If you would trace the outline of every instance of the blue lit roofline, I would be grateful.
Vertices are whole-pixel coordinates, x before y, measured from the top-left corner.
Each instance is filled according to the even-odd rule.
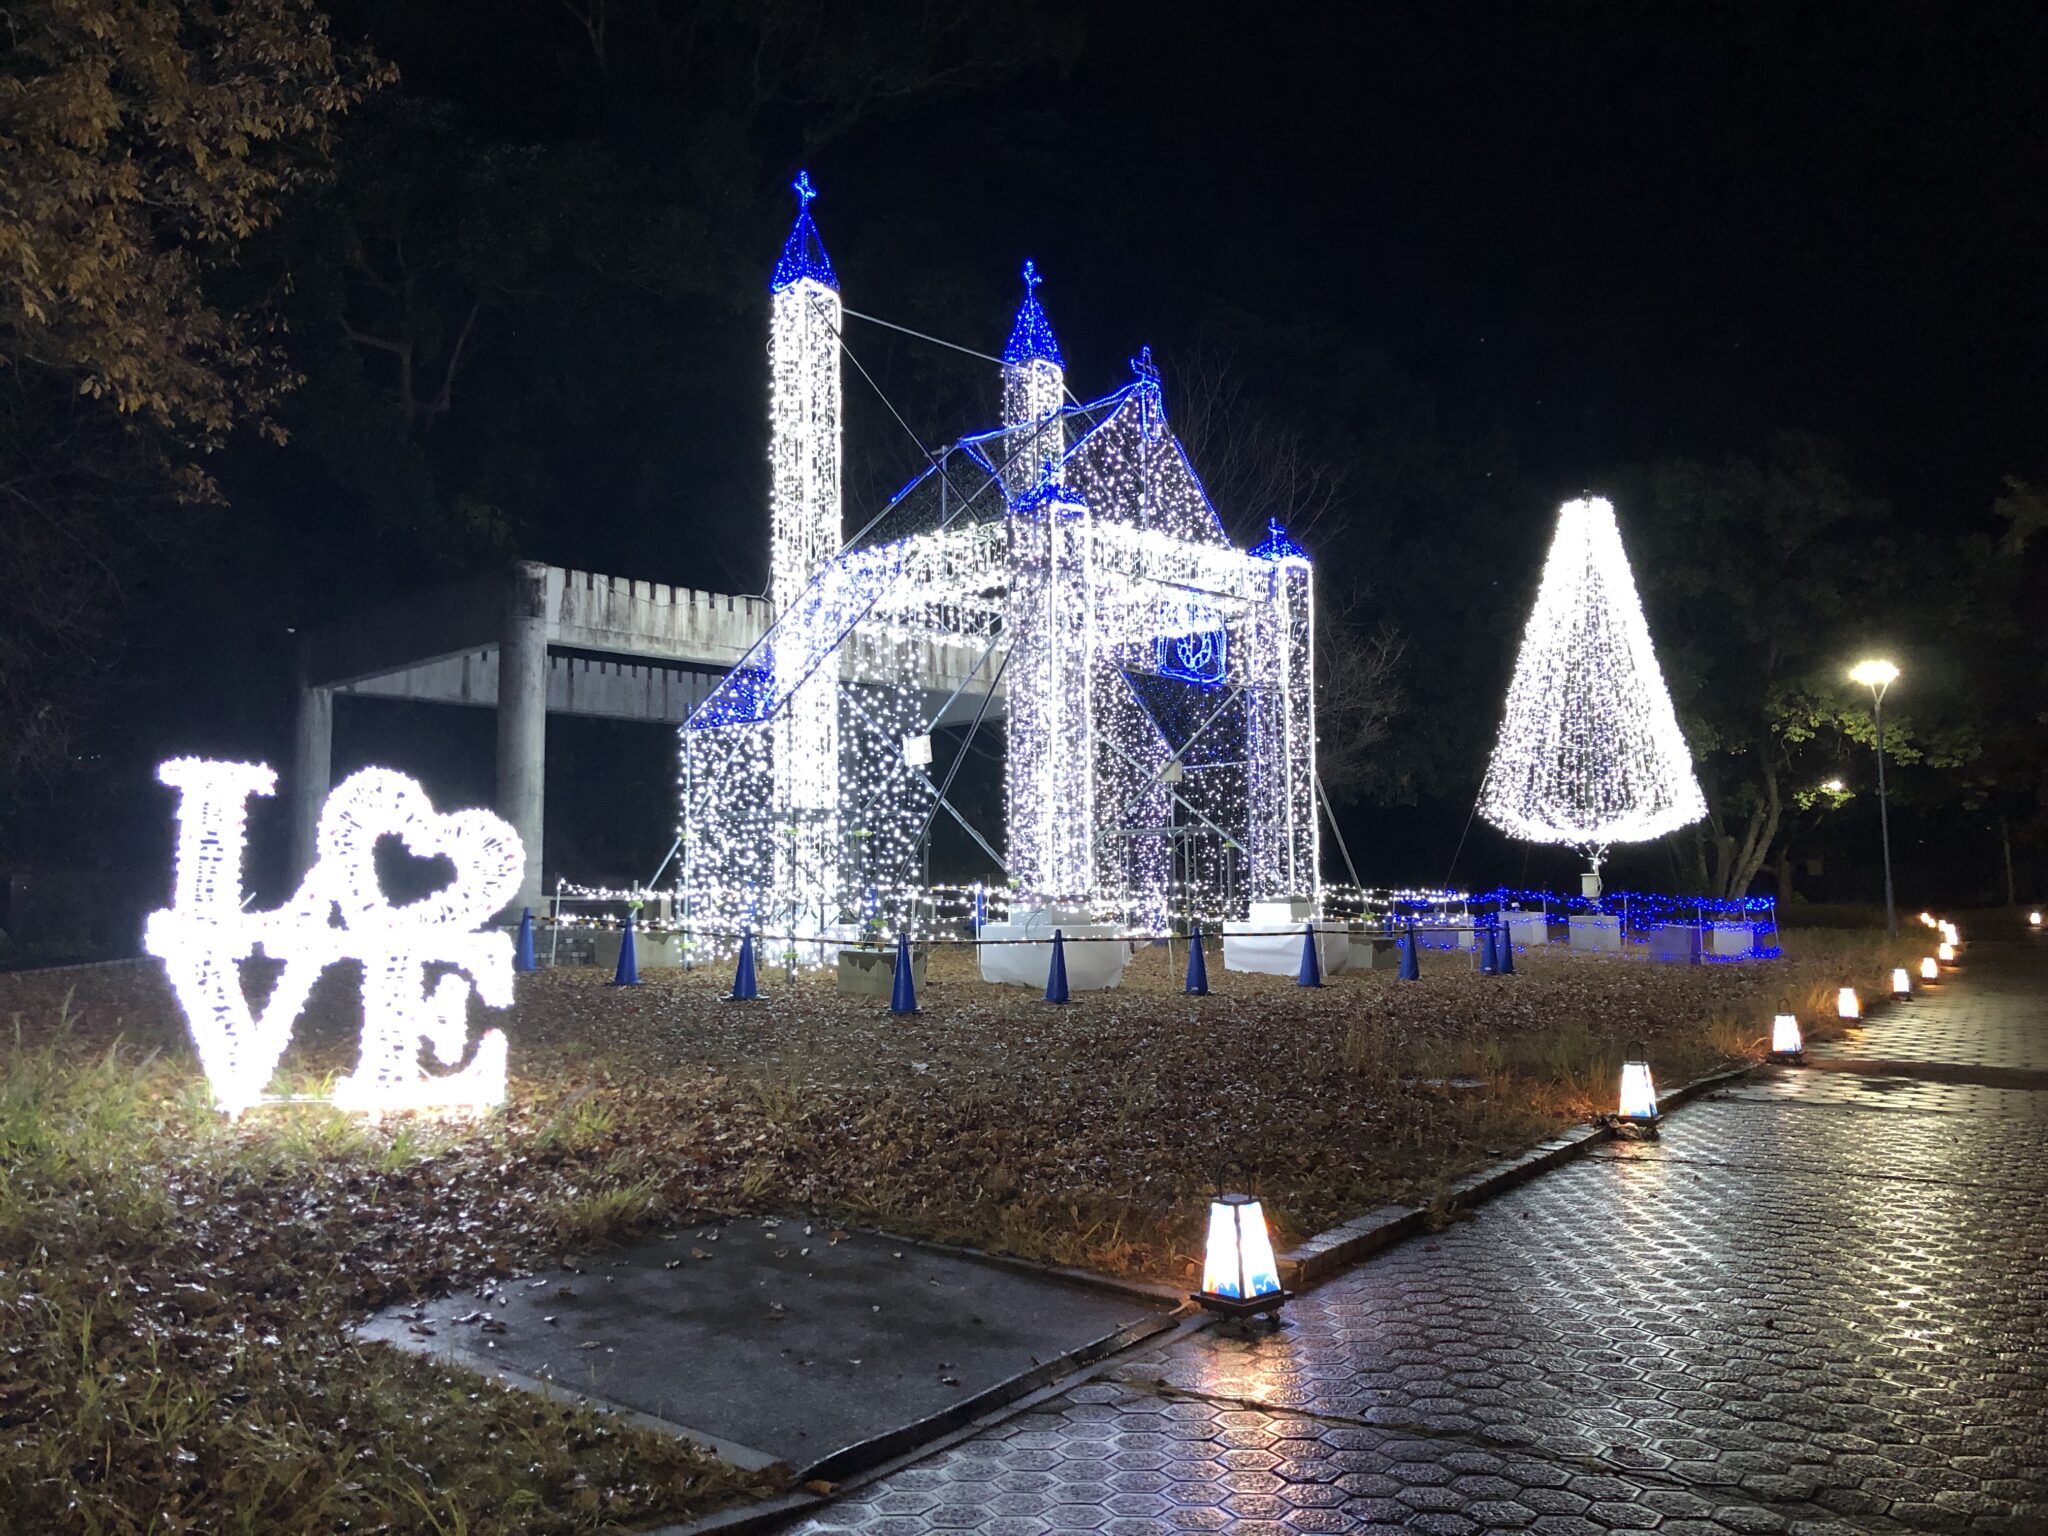
[[[817,194],[806,171],[800,171],[792,186],[799,199],[799,211],[771,277],[769,288],[771,293],[779,293],[802,279],[816,280],[836,293],[840,286],[810,211],[810,204]]]
[[[1009,337],[1002,354],[1002,362],[1007,367],[1020,366],[1035,362],[1046,362],[1064,370],[1064,361],[1048,316],[1036,295],[1036,289],[1042,281],[1033,262],[1026,260],[1023,270],[1025,297],[1018,309]]]
[[[1018,428],[998,426],[962,436],[937,452],[934,461],[919,469],[888,498],[869,523],[877,523],[934,474],[943,474],[939,461],[956,451],[968,453],[994,481],[999,481],[1009,460],[1005,455],[1000,461],[982,451],[982,445],[1007,440]],[[1100,415],[1079,438],[1067,446],[1061,462],[1070,457],[1138,391],[1157,387],[1149,378],[1141,377],[1105,395],[1086,402],[1063,403],[1055,413],[1063,417]],[[1224,544],[1234,549],[1200,477],[1179,440],[1172,439],[1184,467],[1200,489],[1203,501]],[[1311,564],[1308,554],[1290,543],[1292,556],[1262,554],[1259,548],[1247,552],[1254,556],[1267,559],[1292,558]],[[1003,497],[1006,504],[1011,500],[1005,490]]]
[[[1269,519],[1268,526],[1269,538],[1248,552],[1254,557],[1274,562],[1297,561],[1303,564],[1312,564],[1307,552],[1289,538],[1283,527],[1277,520]]]

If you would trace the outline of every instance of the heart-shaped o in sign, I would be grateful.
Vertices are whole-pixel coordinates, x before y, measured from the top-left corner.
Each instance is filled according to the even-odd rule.
[[[371,767],[352,776],[332,792],[321,814],[317,837],[318,861],[308,883],[340,910],[345,927],[355,931],[455,927],[472,930],[504,906],[517,890],[523,870],[523,851],[511,827],[493,814],[478,810],[438,813],[415,781],[389,770]],[[455,867],[454,879],[446,886],[414,902],[394,907],[384,894],[375,869],[374,850],[379,837],[396,835],[410,854],[420,858],[447,857]]]

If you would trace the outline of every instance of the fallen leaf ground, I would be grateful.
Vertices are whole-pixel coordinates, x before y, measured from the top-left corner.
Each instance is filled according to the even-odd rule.
[[[1207,1193],[1221,1169],[1264,1195],[1284,1241],[1391,1199],[1428,1201],[1469,1168],[1609,1107],[1624,1045],[1641,1040],[1666,1084],[1762,1051],[1770,1014],[1789,1006],[1822,1027],[1837,984],[1874,985],[1892,959],[1867,937],[1814,936],[1778,962],[1693,969],[1629,959],[1530,953],[1516,979],[1481,978],[1434,954],[1420,983],[1349,973],[1319,991],[1212,967],[1212,997],[1180,995],[1182,952],[1145,951],[1121,988],[1060,1008],[977,981],[963,952],[936,952],[917,1018],[891,1018],[880,999],[839,997],[828,982],[765,976],[761,1003],[725,1003],[726,973],[651,971],[637,990],[573,969],[524,978],[510,1014],[514,1104],[484,1124],[354,1123],[314,1105],[261,1110],[229,1127],[212,1115],[161,972],[149,962],[0,977],[0,1409],[0,1532],[580,1531],[692,1513],[776,1486],[674,1442],[348,1339],[347,1324],[392,1300],[508,1280],[639,1227],[721,1213],[795,1210],[1121,1273],[1187,1279]],[[286,1061],[287,1088],[306,1093],[348,1066],[357,1023],[354,977],[339,967],[321,982]]]

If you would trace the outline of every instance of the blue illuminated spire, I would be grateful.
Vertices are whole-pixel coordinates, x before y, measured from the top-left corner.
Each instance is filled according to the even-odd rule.
[[[814,279],[836,292],[839,284],[810,213],[810,204],[817,194],[806,171],[801,171],[792,186],[799,199],[799,212],[771,278],[770,292],[779,292],[803,278]]]
[[[1026,260],[1023,271],[1026,293],[1002,356],[1005,366],[1012,366],[1037,361],[1046,361],[1064,370],[1064,362],[1048,318],[1034,291],[1042,281],[1032,261]]]
[[[1249,552],[1253,557],[1277,562],[1287,559],[1297,559],[1307,562],[1309,558],[1306,551],[1288,537],[1284,528],[1278,521],[1269,519],[1268,527],[1269,537]]]
[[[1153,360],[1151,348],[1146,345],[1141,347],[1138,357],[1129,360],[1134,376],[1133,388],[1137,391],[1141,427],[1147,439],[1156,439],[1164,433],[1166,428],[1163,392],[1160,371]]]

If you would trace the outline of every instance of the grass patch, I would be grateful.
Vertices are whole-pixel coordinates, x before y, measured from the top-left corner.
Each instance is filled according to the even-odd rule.
[[[426,1178],[422,1166],[478,1156],[419,1123],[372,1131],[317,1108],[286,1110],[266,1124],[227,1128],[195,1092],[191,1064],[155,1051],[78,1039],[62,1022],[33,1044],[18,1023],[0,1048],[0,1417],[0,1530],[45,1533],[207,1532],[220,1536],[379,1531],[493,1533],[594,1531],[633,1521],[689,1514],[770,1485],[689,1446],[392,1351],[351,1343],[346,1329],[370,1301],[432,1282],[456,1262],[489,1269],[490,1254],[465,1251],[467,1216],[488,1197],[483,1180]],[[623,1206],[628,1186],[606,1192]]]
[[[655,1186],[649,1179],[637,1179],[611,1187],[577,1192],[549,1203],[545,1211],[557,1243],[563,1250],[578,1250],[606,1244],[646,1227],[659,1212]]]

